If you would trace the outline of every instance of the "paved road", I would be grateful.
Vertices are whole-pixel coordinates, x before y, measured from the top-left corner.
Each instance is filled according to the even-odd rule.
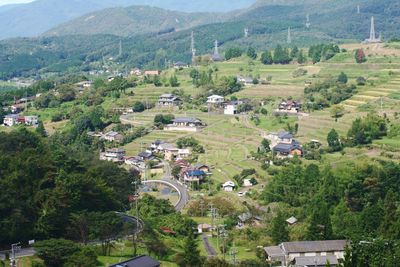
[[[215,250],[211,245],[210,243],[207,235],[202,235],[202,239],[203,239],[204,246],[208,254],[208,257],[213,257],[217,256],[217,254]]]
[[[23,248],[21,249],[15,253],[17,259],[18,258],[32,256],[35,254],[35,250],[32,248]],[[4,260],[5,258],[6,253],[9,253],[11,256],[11,250],[7,250],[5,251],[0,251],[0,260]]]

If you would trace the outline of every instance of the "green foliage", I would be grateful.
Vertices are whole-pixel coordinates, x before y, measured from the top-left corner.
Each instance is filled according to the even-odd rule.
[[[57,267],[64,266],[64,264],[68,262],[70,257],[74,254],[79,252],[80,250],[79,246],[73,242],[68,240],[62,239],[50,239],[48,240],[40,241],[35,244],[35,248],[37,256],[43,260],[46,266],[51,267]]]
[[[327,139],[328,145],[332,152],[336,152],[342,150],[342,146],[339,135],[336,131],[337,130],[333,129],[328,133]]]
[[[37,128],[36,127],[35,131],[38,135],[42,137],[46,137],[47,135],[47,133],[45,129],[42,121],[39,121]]]
[[[237,58],[241,56],[243,52],[240,48],[234,47],[232,48],[230,48],[226,50],[225,55],[225,59],[228,60],[232,59],[233,58]]]
[[[382,137],[387,135],[387,123],[385,119],[377,115],[370,113],[364,118],[357,118],[352,124],[352,126],[348,132],[347,135],[349,145],[362,145],[371,143],[373,140],[378,139]]]
[[[358,86],[362,86],[366,85],[366,79],[363,77],[358,77],[356,80],[356,82]]]
[[[192,137],[181,137],[183,138],[179,138],[176,143],[177,143],[178,148],[180,148],[180,149],[189,147],[193,148],[193,151],[197,153],[204,153],[205,151],[204,149],[196,139]]]
[[[157,114],[154,119],[154,123],[156,126],[167,125],[172,123],[175,118],[175,116],[171,114],[167,114],[165,115],[161,114]]]
[[[340,83],[345,84],[347,84],[348,80],[348,79],[347,75],[343,72],[341,72],[338,77],[337,81]]]
[[[169,82],[170,86],[173,87],[178,87],[180,84],[176,75],[174,75],[170,77]]]
[[[289,50],[286,48],[284,49],[281,45],[277,45],[274,51],[273,60],[274,63],[277,64],[289,64],[292,59],[291,58],[289,54]]]
[[[308,55],[312,60],[314,64],[319,62],[328,60],[335,56],[338,53],[340,53],[340,49],[337,45],[331,44],[321,44],[319,45],[314,45],[309,48],[309,55]]]
[[[363,50],[364,49],[357,49],[355,52],[355,58],[356,62],[360,64],[366,62],[367,60],[367,59]]]
[[[276,217],[272,220],[272,224],[271,235],[272,239],[275,244],[279,244],[283,242],[289,241],[289,233],[287,223],[285,218],[282,212],[279,211]]]
[[[298,63],[301,64],[302,64],[306,63],[307,59],[307,58],[304,54],[303,50],[301,49],[298,54],[297,59]]]
[[[250,58],[254,60],[257,59],[257,55],[256,51],[253,47],[249,47],[247,51],[247,56]]]
[[[138,101],[136,101],[133,105],[132,109],[134,113],[135,112],[139,113],[144,111],[145,110],[145,106],[142,102]]]
[[[262,53],[261,58],[261,62],[265,65],[270,65],[274,63],[273,59],[272,54],[270,51],[266,51]]]
[[[176,260],[179,267],[198,267],[202,266],[203,259],[201,258],[197,243],[194,234],[190,230],[189,234],[186,239],[183,247],[184,251],[178,255]]]

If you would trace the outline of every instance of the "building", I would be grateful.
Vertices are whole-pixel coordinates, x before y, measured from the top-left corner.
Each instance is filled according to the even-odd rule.
[[[207,104],[215,105],[219,105],[223,103],[224,103],[225,100],[224,97],[217,95],[212,95],[207,98],[208,100],[207,99]]]
[[[180,98],[179,97],[172,94],[164,94],[160,96],[158,102],[158,106],[163,107],[179,106],[182,102]]]
[[[174,119],[172,124],[168,125],[164,128],[164,130],[169,131],[179,131],[196,132],[203,128],[205,126],[204,125],[201,120],[194,118],[188,118],[182,117],[184,118],[176,118]]]
[[[185,184],[189,184],[193,186],[195,184],[200,185],[200,184],[204,179],[206,175],[206,173],[200,170],[191,169],[187,169],[182,172],[181,176]]]
[[[161,73],[161,71],[157,70],[148,70],[144,72],[144,75],[147,76],[159,76]]]
[[[32,126],[33,126],[37,125],[39,120],[38,118],[39,117],[34,115],[32,116],[24,116],[24,121],[25,125]]]
[[[226,192],[231,192],[233,191],[235,187],[235,183],[231,181],[227,181],[229,182],[225,182],[222,186],[223,190]]]
[[[288,242],[284,242],[277,246],[272,246],[264,248],[269,262],[280,262],[282,266],[288,266],[294,263],[298,265],[294,266],[310,266],[308,262],[313,262],[315,267],[316,261],[318,267],[320,262],[325,260],[324,265],[325,265],[327,259],[331,259],[330,263],[335,265],[333,257],[337,258],[336,259],[336,263],[339,259],[343,259],[344,257],[345,248],[347,244],[347,240],[329,240],[325,241],[306,241]]]
[[[227,115],[235,115],[240,113],[239,107],[244,104],[248,104],[249,102],[249,100],[247,99],[239,99],[241,100],[230,101],[226,103],[225,102],[224,110],[224,114]]]
[[[212,227],[211,225],[207,224],[199,224],[197,230],[198,228],[198,233],[201,234],[205,232],[207,232],[211,231]]]
[[[142,74],[141,70],[137,68],[134,69],[130,71],[130,75],[141,76]]]
[[[10,126],[10,127],[15,125],[19,123],[18,122],[19,115],[15,114],[10,114],[5,116],[4,117],[3,124],[6,126]]]
[[[278,109],[277,111],[281,113],[297,113],[301,111],[302,105],[300,102],[291,100],[285,100],[287,101],[283,101],[279,104]]]
[[[119,133],[114,131],[109,131],[111,132],[108,132],[102,136],[102,140],[103,139],[110,142],[117,142],[121,143],[123,140],[124,136],[120,134]]]
[[[237,82],[245,86],[249,86],[254,85],[254,79],[250,77],[246,77],[238,75],[237,78]]]
[[[122,163],[126,160],[124,160],[125,154],[125,150],[123,149],[117,148],[113,148],[111,149],[106,149],[106,151],[101,153],[100,154],[100,160],[108,161],[116,163]]]
[[[82,81],[75,84],[77,85],[77,86],[82,89],[90,88],[93,84],[93,81]]]
[[[297,140],[293,139],[293,135],[290,133],[285,131],[283,132],[275,133],[271,133],[266,136],[266,140],[267,139],[271,142],[270,147],[274,153],[276,153],[278,157],[284,158],[285,157],[292,157],[296,155],[299,156],[303,156],[304,152],[304,151],[301,145]]]
[[[293,225],[297,223],[298,222],[297,218],[296,218],[293,216],[289,218],[285,221],[290,225]]]
[[[323,267],[327,266],[328,261],[329,262],[329,266],[338,266],[339,262],[336,256],[332,255],[328,256],[324,256],[308,257],[299,257],[294,260],[293,265],[295,267]]]
[[[153,159],[154,157],[152,153],[148,151],[142,151],[144,152],[140,152],[137,157],[141,160],[144,161],[148,161]]]
[[[210,170],[209,166],[206,165],[201,163],[197,163],[194,167],[195,169],[200,170],[206,173],[209,173],[210,171]]]
[[[160,265],[161,263],[154,259],[148,256],[143,255],[134,258],[127,261],[122,262],[112,265],[108,266],[111,267],[160,267]]]
[[[179,61],[177,63],[176,61],[173,65],[173,66],[175,69],[179,69],[188,68],[189,66],[189,65],[183,62]]]
[[[243,182],[243,187],[252,187],[253,185],[254,184],[250,181],[253,179],[244,179]]]

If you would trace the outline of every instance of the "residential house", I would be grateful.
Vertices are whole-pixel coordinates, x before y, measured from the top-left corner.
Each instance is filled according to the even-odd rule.
[[[313,262],[317,262],[317,267],[320,262],[325,259],[321,257],[327,257],[327,259],[332,258],[332,263],[330,264],[335,264],[333,258],[334,257],[338,260],[343,259],[344,257],[345,248],[347,244],[347,240],[327,240],[325,241],[306,241],[288,242],[284,242],[277,246],[264,247],[264,249],[267,255],[267,260],[270,262],[280,262],[282,266],[293,266],[290,264],[305,264],[303,265],[294,265],[297,266],[311,266],[307,264],[309,261]],[[325,260],[324,264],[327,262]]]
[[[126,164],[133,167],[139,171],[141,171],[145,169],[146,168],[146,164],[145,163],[142,159],[137,156],[133,156],[135,157],[125,157],[124,160],[125,164]]]
[[[223,104],[225,100],[224,97],[217,95],[212,95],[207,98],[207,104],[212,105],[219,105]]]
[[[164,94],[160,96],[158,102],[158,106],[163,107],[167,107],[178,106],[183,103],[179,97],[172,94]]]
[[[101,153],[100,154],[100,160],[110,161],[116,163],[124,163],[125,151],[124,149],[117,148],[113,148],[111,149],[106,149],[106,151]]]
[[[147,76],[159,76],[161,73],[161,71],[157,70],[148,70],[144,72],[144,75]]]
[[[293,135],[290,133],[285,131],[283,132],[275,133],[271,133],[266,136],[267,139],[271,142],[270,146],[273,152],[277,154],[280,157],[292,157],[296,155],[299,156],[303,156],[304,152],[302,147],[301,145],[297,140],[293,139]]]
[[[142,255],[143,256],[139,256],[126,261],[121,262],[113,265],[108,266],[110,267],[160,267],[161,265],[162,264],[158,261],[148,256]]]
[[[235,183],[231,181],[227,181],[229,182],[225,182],[222,186],[223,190],[226,192],[231,192],[233,191],[235,187]]]
[[[178,159],[180,160],[176,160],[174,164],[174,165],[178,166],[183,169],[188,169],[190,167],[190,163],[187,161],[183,159]]]
[[[244,179],[243,182],[243,187],[252,187],[253,186],[253,182],[252,184],[251,179]]]
[[[10,115],[5,115],[3,120],[3,124],[6,126],[10,126],[10,127],[15,125],[19,123],[18,122],[19,115],[15,114],[8,114]]]
[[[33,115],[31,116],[24,116],[24,121],[25,125],[32,126],[33,126],[37,125],[39,120],[38,117],[38,116]]]
[[[175,69],[179,69],[188,68],[189,66],[189,65],[183,62],[179,61],[175,63],[174,62],[173,66]]]
[[[197,228],[198,229],[198,233],[201,234],[205,232],[210,232],[212,228],[212,226],[208,224],[199,224]]]
[[[327,263],[329,263],[329,266],[338,266],[339,262],[337,257],[333,255],[328,255],[330,256],[325,256],[305,257],[296,257],[292,265],[292,266],[297,267],[323,267],[327,266]]]
[[[102,136],[102,140],[103,139],[110,142],[119,142],[119,143],[123,142],[124,136],[120,134],[119,133],[114,131],[109,131],[111,132],[108,132]]]
[[[14,114],[21,112],[23,110],[24,110],[26,104],[22,103],[18,104],[15,104],[10,106],[10,111]]]
[[[143,161],[148,161],[154,159],[154,157],[152,153],[148,151],[144,151],[138,154],[138,158]]]
[[[168,125],[164,128],[164,130],[169,131],[179,131],[196,132],[203,128],[205,126],[204,125],[201,120],[194,118],[175,118],[172,124]]]
[[[200,170],[188,169],[189,170],[184,170],[182,175],[184,184],[185,183],[190,184],[192,185],[196,183],[199,185],[201,181],[205,178],[206,174],[206,173]]]
[[[82,81],[75,84],[77,85],[77,86],[82,89],[90,88],[93,84],[93,81]]]
[[[248,99],[241,99],[239,100],[230,101],[226,103],[225,102],[224,110],[224,114],[227,115],[235,115],[240,113],[239,106],[250,102],[249,101]]]
[[[237,78],[237,82],[245,86],[249,86],[254,85],[253,80],[254,82],[254,79],[250,77],[246,77],[238,75]]]
[[[286,101],[283,101],[279,104],[278,109],[277,111],[281,113],[297,113],[301,111],[302,105],[299,101],[288,100],[284,100]]]
[[[141,76],[142,74],[141,70],[138,68],[136,68],[130,71],[130,75]]]
[[[206,165],[201,163],[197,163],[194,167],[195,169],[200,170],[206,173],[209,173],[210,171],[210,170],[209,166]]]

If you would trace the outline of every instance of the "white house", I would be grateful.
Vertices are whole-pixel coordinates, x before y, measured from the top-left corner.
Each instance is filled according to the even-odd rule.
[[[122,142],[123,140],[123,135],[119,134],[120,133],[113,131],[109,131],[111,132],[108,132],[102,136],[102,140],[103,139],[110,142]]]
[[[32,126],[34,126],[38,124],[38,116],[25,116],[24,119],[25,121],[25,125]]]
[[[10,127],[18,123],[18,121],[19,115],[15,114],[10,114],[5,116],[3,122],[5,126],[10,126]]]
[[[125,151],[124,149],[116,148],[111,148],[113,149],[108,149],[104,152],[100,153],[100,160],[109,161],[116,163],[124,163]]]
[[[249,77],[245,77],[238,75],[237,78],[237,82],[246,86],[250,86],[253,85],[253,78]]]
[[[243,182],[243,186],[246,187],[252,187],[253,185],[251,181],[251,179],[244,179]]]
[[[166,131],[181,131],[192,132],[196,132],[200,130],[204,127],[204,125],[201,120],[200,120],[196,118],[175,118],[172,124],[168,125],[163,129]]]
[[[233,191],[235,187],[235,183],[231,181],[229,181],[225,183],[222,186],[223,190],[226,192],[231,192]]]
[[[216,105],[221,104],[225,101],[224,97],[217,95],[212,95],[207,98],[207,103],[210,104]]]

